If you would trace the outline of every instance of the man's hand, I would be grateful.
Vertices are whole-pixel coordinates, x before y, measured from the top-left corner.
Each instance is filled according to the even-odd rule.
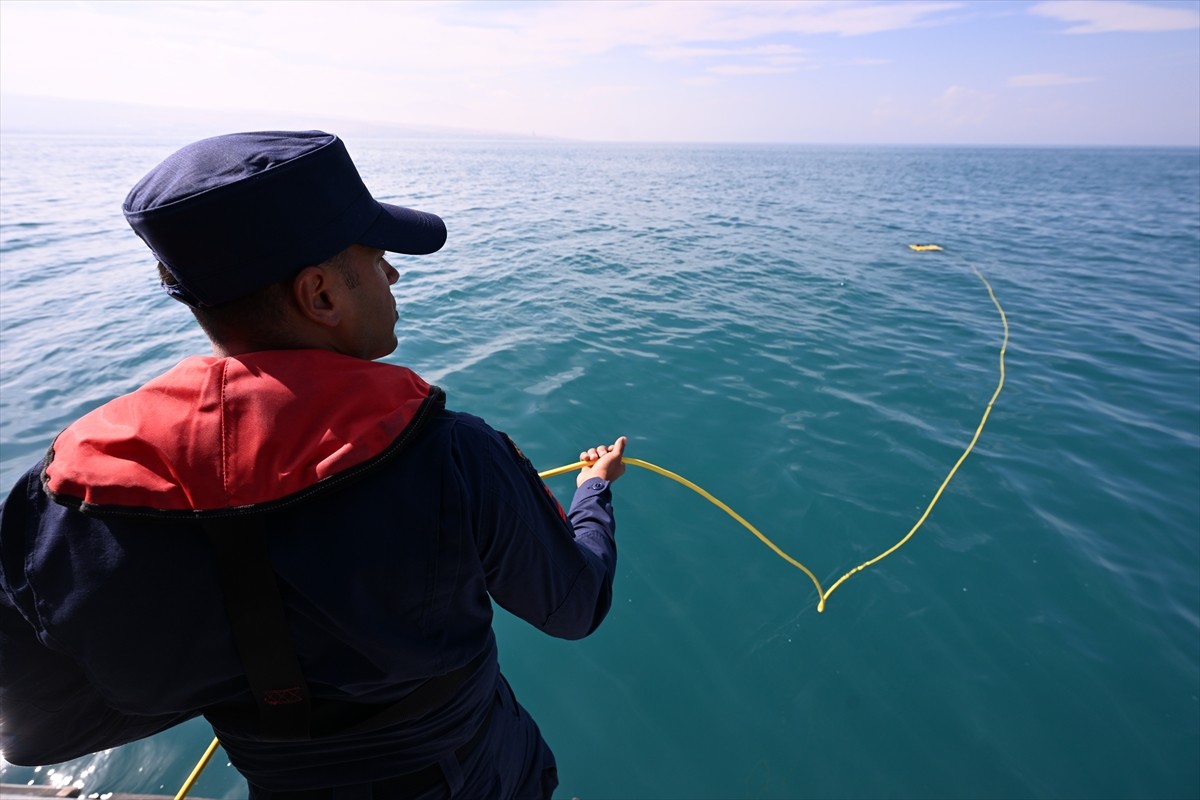
[[[622,458],[627,440],[625,436],[621,436],[611,446],[599,445],[588,450],[580,453],[579,460],[589,462],[580,472],[577,477],[577,487],[582,486],[585,481],[593,477],[597,477],[612,482],[625,473],[625,467]]]

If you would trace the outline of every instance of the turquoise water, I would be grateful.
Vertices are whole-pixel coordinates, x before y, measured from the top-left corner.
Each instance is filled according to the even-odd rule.
[[[716,494],[829,584],[898,540],[913,525],[972,435],[997,381],[1001,321],[972,265],[991,281],[1011,323],[1007,382],[980,440],[924,526],[902,550],[842,585],[819,615],[813,583],[717,509],[673,482],[634,468],[616,487],[621,554],[612,615],[594,636],[577,644],[549,639],[498,611],[502,667],[560,758],[561,798],[1180,798],[1200,796],[1200,152],[1193,150],[661,146],[361,140],[347,143],[377,196],[444,214],[451,240],[437,256],[399,261],[400,349],[391,357],[446,388],[453,407],[477,413],[511,434],[541,470],[571,461],[582,446],[627,433],[630,454],[675,470]],[[0,154],[0,482],[6,490],[71,419],[206,347],[185,309],[157,291],[152,262],[119,214],[126,188],[182,141],[5,137]],[[212,735],[199,720],[155,738],[49,770],[2,767],[3,782],[82,780],[87,791],[175,791]],[[203,797],[244,797],[242,781],[219,755],[194,791]],[[907,243],[940,242],[947,253],[911,253]],[[565,502],[573,484],[561,477],[550,483]]]

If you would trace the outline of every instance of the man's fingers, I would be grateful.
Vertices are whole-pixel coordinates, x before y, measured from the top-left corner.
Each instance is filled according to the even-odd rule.
[[[624,451],[627,438],[621,435],[612,445],[599,445],[585,451],[581,451],[579,460],[589,462],[593,462],[598,460],[604,456],[609,454],[622,455]]]

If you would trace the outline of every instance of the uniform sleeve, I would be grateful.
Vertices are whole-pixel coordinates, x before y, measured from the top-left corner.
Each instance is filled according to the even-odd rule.
[[[124,714],[111,708],[89,681],[85,673],[73,659],[47,645],[39,631],[33,594],[26,582],[24,550],[36,527],[36,516],[30,513],[30,494],[39,492],[35,476],[26,476],[14,489],[8,500],[0,506],[0,751],[6,761],[19,765],[41,765],[58,763],[154,734],[189,718],[192,714],[151,717]]]
[[[531,465],[507,437],[483,426],[458,439],[458,461],[476,499],[475,538],[489,594],[499,605],[548,634],[565,639],[580,639],[592,633],[605,617],[611,605],[613,580],[616,564],[615,526],[609,482],[592,478],[576,491],[568,513],[564,511]]]

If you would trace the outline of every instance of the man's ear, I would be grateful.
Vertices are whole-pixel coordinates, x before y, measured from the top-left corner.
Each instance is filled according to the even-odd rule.
[[[292,293],[298,309],[304,317],[322,326],[335,327],[340,323],[342,315],[339,302],[340,296],[341,279],[337,270],[317,265],[306,267],[294,277],[292,284]]]

